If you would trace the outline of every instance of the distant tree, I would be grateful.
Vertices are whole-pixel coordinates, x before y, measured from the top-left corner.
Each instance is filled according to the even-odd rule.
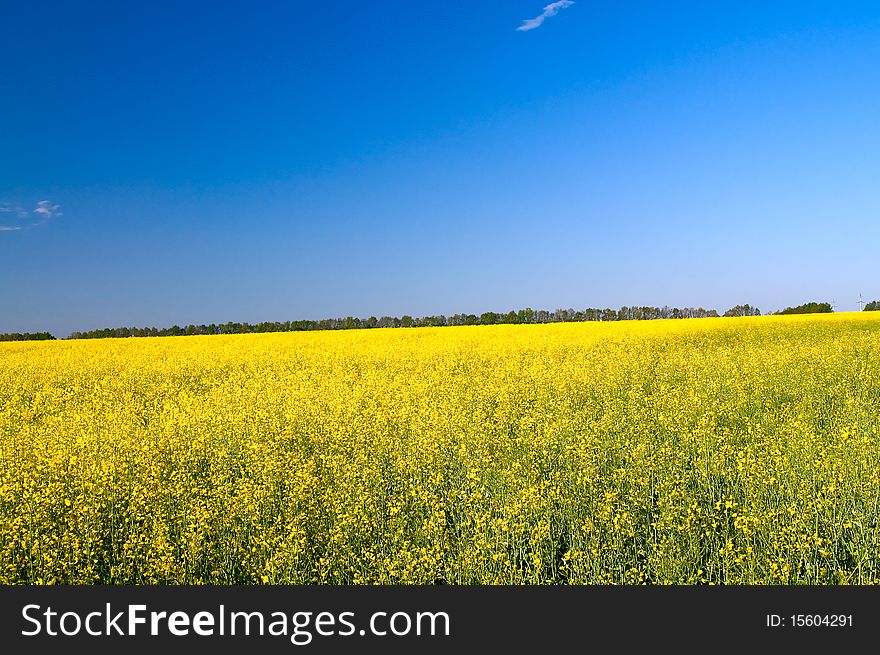
[[[55,340],[55,337],[48,332],[41,332],[37,333],[8,333],[0,334],[0,341],[32,341]]]
[[[775,313],[782,315],[797,314],[829,313],[833,313],[833,309],[830,303],[826,302],[811,302],[795,307],[788,307]]]
[[[378,319],[374,316],[364,319],[351,316],[318,320],[266,321],[254,324],[231,322],[221,324],[174,326],[159,329],[155,327],[122,327],[98,329],[85,332],[73,332],[69,338],[74,339],[174,336],[261,333],[273,333],[297,331],[413,327],[428,327],[506,324],[539,324],[557,322],[640,320],[718,317],[717,311],[700,308],[686,308],[642,306],[625,307],[619,310],[592,308],[580,310],[560,308],[552,312],[528,308],[501,313],[490,311],[479,314],[431,315],[416,317],[405,315],[401,317],[385,316]],[[0,335],[0,340],[54,339],[50,333]],[[758,315],[758,309],[746,305],[733,308],[727,312],[742,312],[735,315]],[[874,309],[879,303],[874,301],[865,309]]]
[[[737,317],[758,316],[762,315],[759,309],[748,304],[743,305],[737,305],[726,311],[723,315],[725,317]]]
[[[526,308],[518,311],[517,314],[518,322],[525,324],[534,323],[534,318],[535,312],[530,308]]]
[[[880,311],[880,301],[876,300],[866,304],[864,307],[864,311]]]

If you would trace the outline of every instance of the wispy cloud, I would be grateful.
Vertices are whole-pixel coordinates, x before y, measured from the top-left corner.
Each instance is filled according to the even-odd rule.
[[[559,0],[544,7],[542,14],[532,19],[524,20],[521,26],[517,27],[517,31],[526,32],[540,27],[546,19],[555,16],[561,10],[569,7],[576,3],[572,0]]]
[[[19,218],[24,218],[28,216],[28,212],[21,207],[21,206],[3,202],[4,203],[0,203],[0,214],[12,214]]]
[[[52,203],[50,200],[42,200],[37,203],[36,207],[32,212],[43,217],[44,220],[48,220],[63,215],[60,211],[60,205]]]
[[[37,202],[33,210],[26,210],[20,205],[4,202],[0,203],[0,232],[20,231],[34,228],[42,225],[62,215],[60,205],[49,200],[42,200]]]

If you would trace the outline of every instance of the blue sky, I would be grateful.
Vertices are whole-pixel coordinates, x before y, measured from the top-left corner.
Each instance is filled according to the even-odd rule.
[[[875,2],[577,2],[546,11],[542,1],[426,2],[103,3],[5,2],[0,17],[0,332],[49,330],[59,336],[94,327],[466,312],[643,304],[726,308],[745,301],[768,311],[810,300],[834,300],[840,310],[854,310],[860,291],[866,300],[880,298],[876,245],[880,239],[880,6]]]

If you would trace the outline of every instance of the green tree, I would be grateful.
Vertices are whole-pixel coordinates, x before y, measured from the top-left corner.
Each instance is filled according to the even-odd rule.
[[[788,307],[776,313],[781,315],[796,314],[829,313],[833,313],[833,309],[830,303],[826,302],[811,302],[795,307]]]
[[[723,315],[725,317],[734,317],[757,316],[762,315],[759,309],[748,304],[743,305],[737,305],[726,311]]]

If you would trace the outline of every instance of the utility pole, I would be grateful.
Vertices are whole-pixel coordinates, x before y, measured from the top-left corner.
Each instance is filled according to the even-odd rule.
[[[859,307],[859,311],[863,311],[864,302],[863,301],[862,295],[863,294],[859,293],[859,299],[858,303]]]

